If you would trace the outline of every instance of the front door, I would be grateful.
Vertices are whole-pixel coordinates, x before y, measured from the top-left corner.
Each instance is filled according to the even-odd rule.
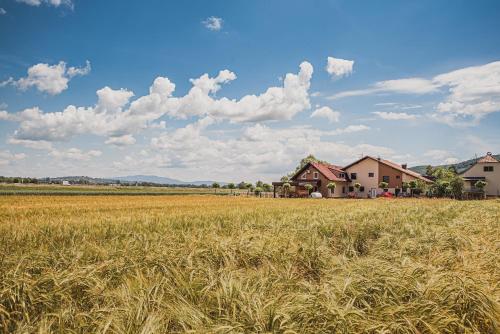
[[[371,188],[370,191],[370,197],[372,198],[376,198],[377,194],[377,189],[375,188]]]

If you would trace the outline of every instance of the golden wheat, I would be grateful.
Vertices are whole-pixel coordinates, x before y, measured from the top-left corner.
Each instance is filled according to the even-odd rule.
[[[500,272],[500,200],[461,202],[449,200],[296,200],[201,196],[53,196],[0,196],[0,331],[19,333],[164,333],[168,332],[223,333],[499,333]]]

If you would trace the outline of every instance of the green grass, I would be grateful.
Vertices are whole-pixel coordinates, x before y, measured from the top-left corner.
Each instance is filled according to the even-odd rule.
[[[349,200],[267,199],[207,196],[70,196],[66,197],[8,196],[0,198],[0,332],[37,333],[308,333],[499,333],[500,312],[500,201],[404,200]]]

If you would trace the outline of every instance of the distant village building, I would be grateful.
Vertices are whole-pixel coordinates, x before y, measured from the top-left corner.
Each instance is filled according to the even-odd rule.
[[[480,190],[475,187],[476,182],[481,181],[486,182],[486,186],[484,189],[485,196],[500,196],[500,161],[494,158],[491,152],[488,152],[487,155],[477,161],[477,162],[467,169],[459,174],[465,180],[465,191],[470,193],[479,192]]]
[[[402,191],[403,182],[409,182],[415,180],[420,180],[427,183],[431,183],[432,181],[413,171],[407,169],[407,165],[400,165],[390,161],[365,155],[364,157],[344,167],[328,164],[316,162],[310,162],[293,175],[291,179],[288,183],[293,187],[293,192],[292,196],[303,197],[308,195],[306,184],[313,185],[312,192],[319,192],[325,197],[333,197],[337,198],[353,196],[364,198],[373,198],[381,194],[386,190],[390,193],[397,195]],[[276,187],[282,186],[285,182],[273,182],[276,196]],[[379,186],[381,182],[386,182],[389,186],[385,189],[381,189]],[[333,191],[327,187],[332,181],[336,186]],[[361,186],[356,189],[355,186],[357,182]]]
[[[69,181],[63,180],[62,183],[63,186],[70,186],[71,184]]]

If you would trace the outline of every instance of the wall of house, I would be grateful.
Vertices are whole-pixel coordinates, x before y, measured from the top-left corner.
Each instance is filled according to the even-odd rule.
[[[403,172],[400,171],[396,169],[386,165],[382,163],[379,163],[379,171],[378,184],[383,181],[383,176],[389,176],[389,182],[388,191],[394,194],[395,194],[397,188],[401,189],[402,187],[403,177],[402,179]]]
[[[350,175],[353,173],[357,173],[357,179],[350,182],[348,186],[353,186],[357,182],[361,184],[365,188],[363,192],[359,192],[358,195],[360,197],[368,197],[369,193],[372,188],[378,189],[379,167],[378,168],[379,162],[369,158],[367,158],[349,168],[345,171]],[[374,173],[374,177],[368,177],[369,173]]]
[[[500,163],[478,163],[472,167],[461,175],[463,177],[485,177],[485,181],[487,184],[484,190],[487,196],[500,196]],[[485,166],[493,166],[493,172],[485,172],[483,168]],[[466,186],[470,188],[470,182],[465,182]]]

